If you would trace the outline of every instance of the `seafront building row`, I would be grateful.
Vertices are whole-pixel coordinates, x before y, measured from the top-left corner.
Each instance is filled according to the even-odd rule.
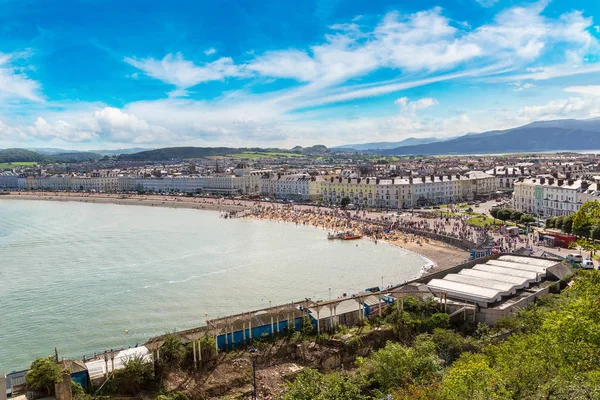
[[[235,174],[217,174],[206,176],[185,175],[156,177],[111,174],[103,175],[96,173],[85,175],[20,176],[14,173],[0,173],[0,189],[13,190],[89,191],[104,192],[122,192],[139,191],[159,193],[180,192],[188,193],[205,192],[228,194],[262,195],[271,198],[304,201],[314,201],[321,200],[327,204],[339,204],[343,198],[348,197],[353,204],[364,207],[399,208],[407,208],[432,204],[442,204],[487,197],[495,193],[497,186],[495,177],[480,171],[472,171],[463,175],[455,174],[386,179],[374,178],[313,176],[307,173],[277,173],[266,170],[253,171],[246,168],[235,169]]]
[[[558,177],[549,175],[530,178],[524,178],[517,180],[514,184],[514,189],[512,203],[514,209],[543,217],[564,216],[577,212],[584,203],[600,199],[600,176],[596,176],[591,179],[559,179]]]

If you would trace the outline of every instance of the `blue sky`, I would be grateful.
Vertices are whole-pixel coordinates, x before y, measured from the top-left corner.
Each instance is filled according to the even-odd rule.
[[[194,1],[150,1],[68,0],[58,1],[0,0],[0,147],[57,147],[77,149],[197,145],[258,146],[332,145],[372,141],[397,141],[408,137],[451,136],[494,129],[504,129],[543,119],[600,117],[600,2],[595,0],[565,1],[472,0],[399,2],[352,0],[252,1],[248,0]]]

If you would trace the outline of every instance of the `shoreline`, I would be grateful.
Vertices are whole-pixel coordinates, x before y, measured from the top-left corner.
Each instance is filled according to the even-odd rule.
[[[283,218],[268,218],[250,212],[257,206],[262,207],[272,207],[277,211],[282,204],[250,201],[195,197],[178,197],[166,195],[134,195],[102,194],[64,193],[45,192],[27,193],[18,192],[0,196],[0,199],[69,202],[126,205],[133,205],[151,207],[180,208],[210,211],[244,213],[239,217],[266,220],[277,220],[281,222],[294,223]],[[468,252],[447,244],[413,235],[397,233],[395,238],[378,238],[377,240],[406,250],[424,258],[430,267],[423,267],[422,276],[442,271],[461,263],[468,259]],[[316,223],[309,218],[304,220],[302,224],[320,228],[334,230],[323,222]],[[314,208],[314,206],[296,206],[300,211]],[[368,225],[367,221],[358,223]],[[326,207],[322,210],[331,210]]]

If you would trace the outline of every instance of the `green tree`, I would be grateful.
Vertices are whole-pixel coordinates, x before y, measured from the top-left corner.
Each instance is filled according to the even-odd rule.
[[[341,207],[344,208],[348,206],[351,202],[350,198],[346,196],[347,197],[343,197],[340,202]]]
[[[556,217],[552,217],[547,219],[546,218],[545,224],[546,228],[553,228],[555,227]]]
[[[556,217],[555,224],[555,228],[561,230],[562,230],[564,219],[564,217]]]
[[[588,223],[584,223],[586,224],[581,224],[577,226],[572,225],[572,234],[576,235],[577,236],[588,238],[591,236],[592,226]]]
[[[600,225],[600,202],[596,201],[588,201],[582,205],[578,211],[574,214],[573,223],[573,229],[577,231],[583,226],[587,225],[589,226]]]
[[[573,223],[574,216],[571,214],[572,215],[565,216],[563,220],[562,229],[562,231],[568,234],[572,233]]]
[[[505,221],[511,218],[512,215],[512,211],[509,209],[503,209],[499,211],[497,215],[497,218],[503,221]]]
[[[594,225],[591,230],[591,238],[595,240],[596,240],[600,239],[600,224],[596,224],[598,225]]]
[[[533,215],[529,214],[523,214],[520,218],[520,222],[525,224],[534,223],[536,222],[536,218]]]
[[[502,209],[498,208],[492,208],[490,211],[490,215],[495,218],[498,218],[498,212]]]
[[[491,367],[489,360],[485,355],[479,354],[469,354],[467,353],[453,364],[452,368],[444,375],[442,382],[442,387],[441,398],[445,400],[502,400],[513,398],[508,391],[504,388],[502,380],[502,375]]]
[[[514,221],[520,221],[521,217],[524,213],[520,211],[516,210],[511,213],[510,219]]]
[[[61,369],[54,360],[53,356],[48,358],[38,358],[31,364],[30,368],[25,377],[26,384],[28,389],[31,390],[39,391],[45,394],[52,395],[54,392],[54,385],[58,383],[62,382]]]

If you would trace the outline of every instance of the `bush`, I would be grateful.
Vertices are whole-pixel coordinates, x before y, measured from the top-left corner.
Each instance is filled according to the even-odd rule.
[[[442,368],[436,353],[435,345],[429,335],[419,335],[411,348],[397,343],[388,342],[384,348],[377,351],[368,359],[362,367],[363,371],[372,377],[372,378],[384,392],[389,392],[391,389],[406,386],[407,384],[425,382],[432,379],[440,373]]]
[[[25,377],[26,385],[29,390],[39,391],[45,394],[52,395],[54,392],[54,385],[58,383],[62,382],[61,368],[57,364],[52,356],[47,358],[38,358],[31,364],[30,368]]]
[[[355,400],[362,399],[361,392],[361,387],[356,384],[350,377],[342,373],[336,372],[325,375],[311,368],[306,368],[297,376],[294,382],[288,383],[286,392],[283,396],[283,400]]]
[[[474,352],[478,350],[473,340],[465,338],[459,334],[447,329],[435,329],[432,335],[432,339],[435,345],[438,356],[444,361],[446,366],[450,366],[454,361],[458,359],[463,352]]]
[[[142,357],[135,356],[125,361],[123,369],[115,371],[114,376],[114,382],[116,391],[121,394],[130,395],[136,395],[143,391],[153,387],[154,379],[154,368],[152,363],[144,361]]]
[[[157,396],[156,400],[189,400],[189,397],[184,393],[180,391],[176,391],[168,394],[164,394]]]
[[[180,369],[186,355],[186,349],[179,337],[173,334],[170,334],[166,336],[164,341],[160,348],[160,355],[159,360],[160,368],[164,373]]]
[[[427,333],[432,333],[436,329],[440,328],[443,329],[447,329],[450,325],[450,318],[448,314],[444,313],[436,313],[429,317],[424,321],[424,327]]]

